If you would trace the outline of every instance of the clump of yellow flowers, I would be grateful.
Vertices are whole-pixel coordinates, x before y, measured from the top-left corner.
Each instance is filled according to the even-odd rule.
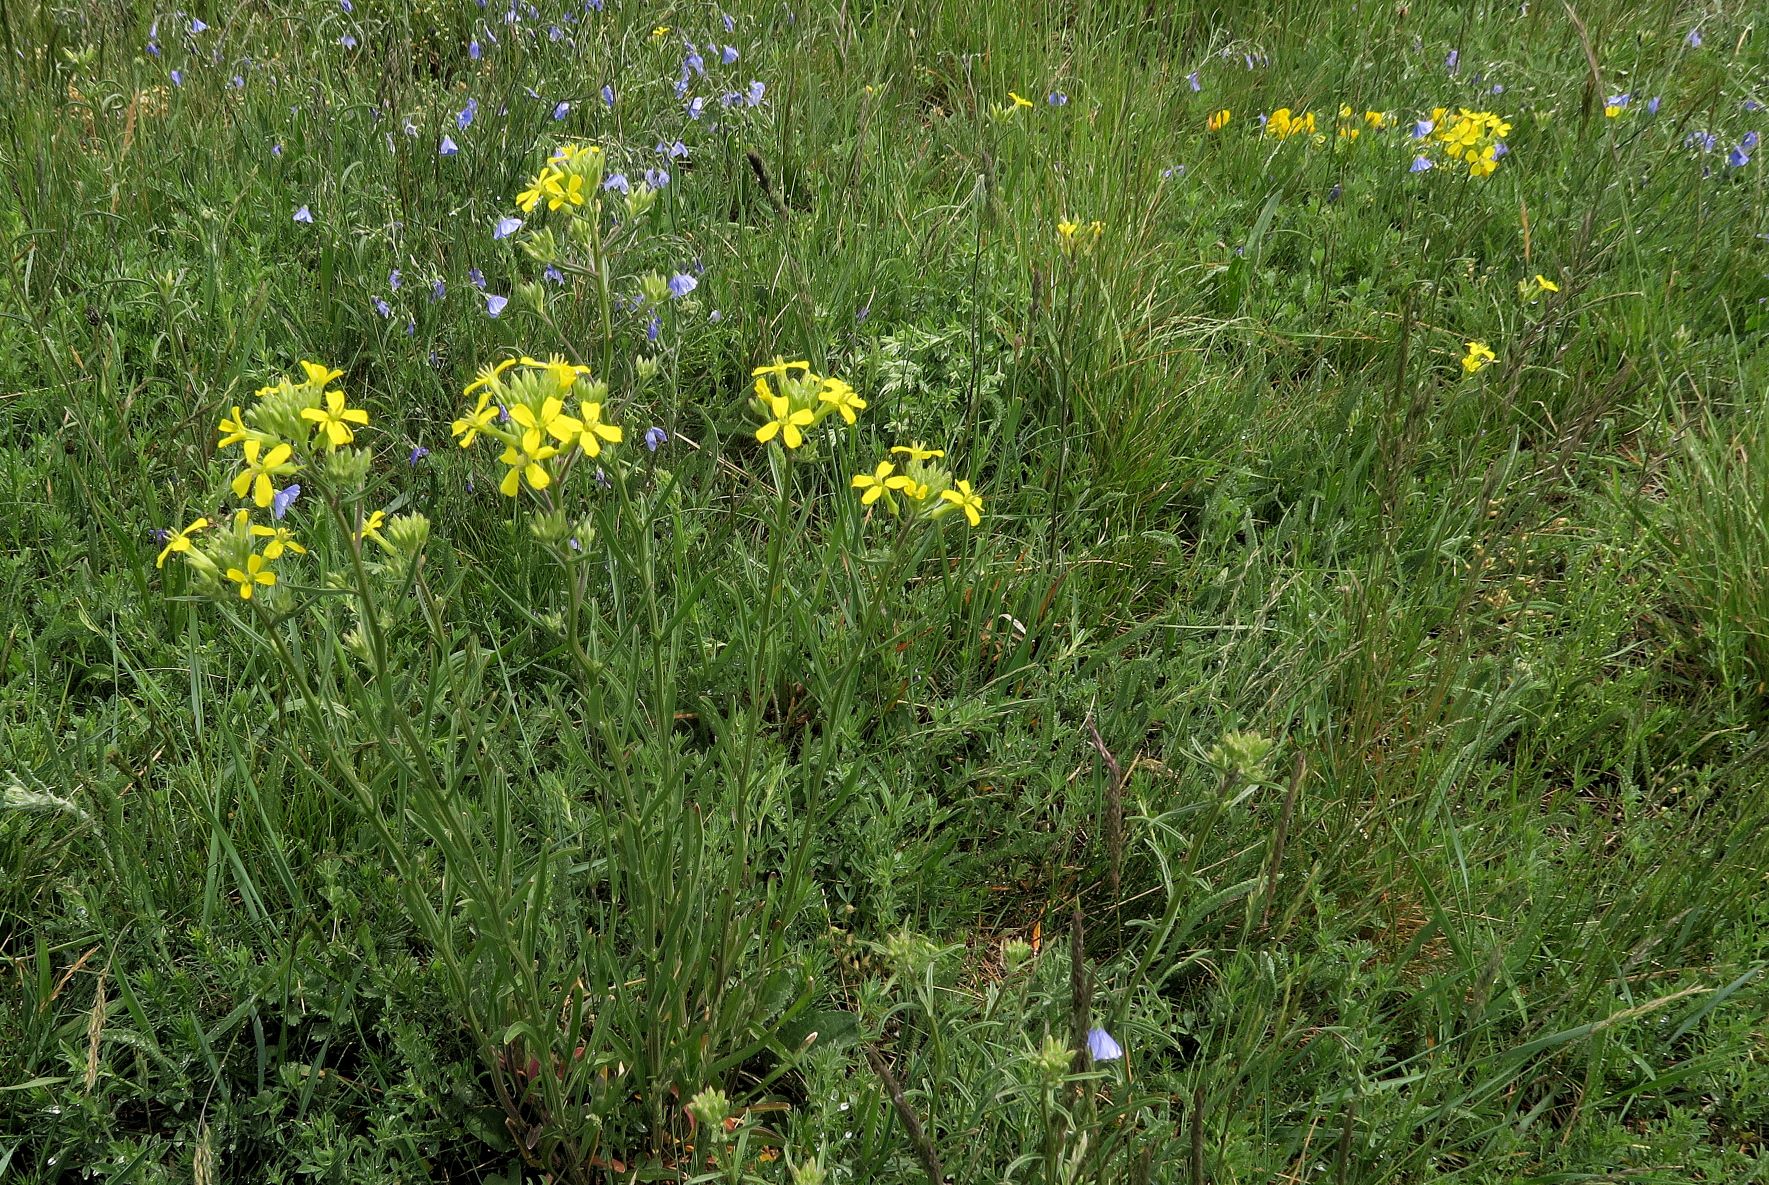
[[[603,418],[608,394],[607,383],[591,378],[589,368],[555,356],[545,361],[527,357],[507,359],[480,369],[475,379],[464,388],[463,395],[477,398],[471,410],[452,423],[452,432],[464,449],[482,436],[504,446],[498,460],[507,468],[498,488],[506,497],[515,497],[524,486],[535,492],[547,489],[579,455],[598,459],[605,447],[623,441],[623,429]]]
[[[576,219],[582,214],[597,215],[600,211],[607,164],[606,154],[600,145],[568,141],[557,146],[540,169],[515,196],[517,208],[525,215],[534,215],[543,205],[548,212],[562,213],[577,228]],[[623,177],[614,179],[617,187],[623,190],[628,215],[635,218],[646,212],[655,201],[655,193],[648,184],[628,185]],[[534,245],[542,254],[549,257],[554,246],[549,241]]]
[[[1464,162],[1469,166],[1469,175],[1476,177],[1488,177],[1497,169],[1499,159],[1508,152],[1504,142],[1511,129],[1511,124],[1495,113],[1459,108],[1453,115],[1445,108],[1436,108],[1426,126],[1434,142],[1451,161]]]
[[[1459,360],[1466,374],[1473,375],[1496,360],[1496,354],[1485,341],[1471,340],[1465,343],[1466,354]]]
[[[1341,104],[1338,112],[1339,122],[1337,129],[1338,138],[1345,141],[1354,141],[1360,136],[1362,129],[1358,126],[1360,119],[1349,104]],[[1367,110],[1362,113],[1361,122],[1373,130],[1381,130],[1387,125],[1388,117],[1383,111]]]
[[[1265,134],[1280,139],[1287,139],[1297,134],[1314,135],[1316,128],[1316,121],[1313,112],[1293,113],[1288,107],[1282,107],[1273,111],[1267,118],[1265,124]]]
[[[1060,220],[1057,225],[1060,241],[1065,254],[1088,250],[1097,243],[1103,234],[1103,222],[1096,220],[1085,224],[1072,220]]]
[[[758,442],[765,444],[776,440],[790,451],[803,446],[805,431],[833,415],[838,415],[851,426],[868,404],[841,378],[821,376],[812,371],[807,361],[786,361],[776,358],[773,362],[756,367],[751,374],[755,381],[752,408],[764,420],[754,434]]]
[[[860,492],[861,505],[869,507],[881,502],[890,514],[917,516],[937,520],[951,513],[960,513],[972,527],[980,525],[983,508],[982,499],[967,480],[955,480],[951,471],[939,463],[945,456],[944,450],[926,448],[920,441],[911,444],[894,446],[887,458],[878,462],[872,472],[854,475],[850,487]]]
[[[287,377],[257,390],[255,402],[247,409],[233,405],[218,425],[218,449],[240,448],[239,469],[228,484],[234,496],[251,504],[237,509],[224,528],[208,535],[211,519],[201,516],[175,533],[169,532],[155,565],[162,568],[169,557],[180,555],[203,583],[248,601],[279,583],[275,565],[289,555],[307,555],[307,549],[283,520],[303,490],[298,476],[336,492],[359,489],[373,460],[370,452],[350,447],[370,421],[367,411],[352,406],[342,389],[334,385],[342,371],[303,359],[301,379]],[[376,532],[357,534],[357,539],[369,538],[392,555],[414,557],[428,539],[429,521],[417,513],[388,519],[383,512],[375,511]],[[271,522],[253,521],[255,511],[268,511]]]

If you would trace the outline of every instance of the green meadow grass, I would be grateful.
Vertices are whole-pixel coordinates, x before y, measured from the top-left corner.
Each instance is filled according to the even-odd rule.
[[[173,9],[24,0],[0,6],[0,506],[0,1181],[1509,1182],[1769,1181],[1769,305],[1768,159],[1726,161],[1769,117],[1763,22],[1744,5],[1592,4],[742,2],[479,8],[469,0],[318,0]],[[288,518],[311,549],[250,603],[211,589],[153,533],[230,515],[239,453],[216,447],[215,424],[306,358],[340,368],[372,467],[361,484],[315,467]],[[595,370],[625,441],[559,480],[561,520],[497,493],[496,450],[451,442],[474,371],[505,356],[559,352]],[[672,172],[648,215],[605,225],[610,308],[594,275],[543,281],[540,263],[491,227],[563,139],[601,143],[611,170]],[[847,379],[870,406],[793,454],[756,441],[750,369],[780,356]],[[895,524],[848,488],[890,445],[929,441],[984,497],[983,520]],[[1494,175],[1412,170],[1414,120],[1466,105],[1512,124]],[[428,517],[421,562],[351,542],[378,508]],[[704,48],[701,120],[674,93],[686,40]],[[1261,135],[1259,113],[1312,110],[1322,139]],[[643,275],[699,277],[685,296],[633,311]],[[510,305],[492,318],[468,270]],[[1124,1056],[1088,1056],[1098,1026]],[[1470,340],[1497,360],[1466,374]]]

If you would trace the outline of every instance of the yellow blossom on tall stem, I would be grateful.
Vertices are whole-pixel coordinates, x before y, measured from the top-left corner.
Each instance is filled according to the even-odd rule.
[[[524,429],[521,440],[521,448],[528,453],[533,454],[541,447],[544,436],[550,435],[563,439],[562,432],[569,433],[570,426],[558,424],[563,412],[563,402],[557,396],[549,396],[544,399],[538,412],[529,406],[520,404],[510,409],[510,420]]]
[[[777,356],[772,363],[757,366],[752,371],[752,377],[777,376],[784,378],[788,376],[791,371],[796,370],[808,373],[810,369],[809,361],[783,361]]]
[[[891,482],[906,480],[902,478],[891,478],[895,467],[890,461],[880,461],[872,474],[856,474],[851,481],[851,488],[863,491],[861,499],[862,506],[870,506],[884,496],[889,489],[894,488]]]
[[[222,435],[217,444],[219,449],[262,435],[245,423],[240,407],[235,406],[230,409],[232,415],[223,417],[217,429]]]
[[[580,206],[585,204],[584,180],[581,175],[574,175],[563,179],[556,173],[548,188],[548,209],[556,211],[565,206]]]
[[[531,213],[542,200],[548,196],[555,177],[559,176],[558,171],[544,165],[540,172],[531,180],[527,189],[518,193],[516,200],[518,207],[525,213]]]
[[[253,523],[251,527],[252,535],[270,539],[263,549],[264,558],[273,561],[281,557],[286,550],[299,555],[307,555],[307,549],[295,538],[292,528],[281,526],[271,527]]]
[[[306,376],[306,381],[309,386],[318,389],[322,389],[343,375],[343,371],[339,369],[334,369],[306,360],[301,360],[299,364]]]
[[[579,425],[574,441],[587,457],[599,457],[604,442],[619,443],[623,438],[623,430],[617,425],[603,422],[601,418],[603,404],[597,402],[585,402],[580,404],[581,422],[573,421]]]
[[[551,476],[541,462],[557,455],[560,450],[550,445],[543,445],[532,451],[512,446],[507,447],[498,460],[510,468],[498,487],[506,497],[515,497],[524,481],[534,490],[544,490],[551,482]]]
[[[980,495],[976,494],[967,480],[958,480],[954,489],[943,490],[940,495],[942,501],[955,505],[963,513],[970,525],[974,527],[980,524],[983,505]]]
[[[359,542],[369,539],[386,547],[386,541],[381,533],[381,528],[386,524],[386,516],[384,510],[373,510],[364,520],[361,527],[354,537]]]
[[[477,373],[475,379],[464,388],[462,394],[469,395],[482,388],[493,388],[498,385],[502,374],[518,364],[516,359],[506,359],[494,365],[481,367]]]

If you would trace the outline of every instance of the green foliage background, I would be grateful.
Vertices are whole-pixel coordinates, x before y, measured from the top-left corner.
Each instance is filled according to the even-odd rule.
[[[0,591],[0,1181],[926,1180],[925,1164],[867,1051],[876,1051],[952,1181],[1753,1181],[1769,1162],[1765,684],[1769,677],[1769,239],[1763,163],[1725,164],[1769,101],[1760,21],[1742,5],[1542,4],[732,3],[727,9],[618,0],[549,36],[553,8],[518,23],[459,0],[213,5],[189,13],[29,0],[0,9],[6,95],[0,106]],[[599,357],[601,324],[581,300],[487,317],[466,270],[513,296],[534,267],[488,229],[559,135],[598,138],[634,177],[677,135],[688,142],[633,266],[706,272],[649,345],[637,315],[607,345],[629,450],[649,422],[673,436],[629,496],[581,495],[602,539],[580,604],[476,456],[446,440],[472,369],[508,350]],[[435,524],[422,575],[375,610],[320,593],[275,625],[189,595],[150,533],[214,511],[230,465],[212,446],[216,419],[302,357],[328,360],[375,419],[379,497]],[[873,404],[850,437],[781,466],[750,438],[749,368],[780,353],[847,377]],[[985,524],[900,543],[845,488],[886,446],[936,441],[987,498]],[[1510,153],[1490,180],[1409,171],[1412,119],[1461,104],[1507,115]],[[731,86],[766,80],[764,105],[690,122],[672,92],[683,37],[738,45]],[[1340,104],[1397,113],[1396,126],[1319,146],[1258,136],[1258,111],[1313,109],[1328,129]],[[708,1086],[741,1109],[727,1148],[683,1111]],[[1077,1019],[1111,1030],[1123,1060],[1070,1064]],[[1259,768],[1224,769],[1226,733],[1276,741]],[[1055,223],[1101,220],[1096,248],[1065,256]],[[1076,1013],[1070,940],[1076,906],[1091,1007]],[[1464,341],[1491,343],[1499,362],[1465,377]],[[1519,298],[1537,272],[1561,291]],[[365,653],[364,611],[387,633]]]

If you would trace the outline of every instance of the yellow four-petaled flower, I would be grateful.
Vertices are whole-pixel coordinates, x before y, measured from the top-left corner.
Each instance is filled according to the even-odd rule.
[[[851,425],[855,423],[857,411],[864,410],[869,404],[859,396],[849,384],[838,378],[824,378],[822,388],[818,394],[819,401],[832,405],[846,423]]]
[[[982,499],[973,491],[970,483],[965,480],[959,480],[954,489],[943,490],[940,495],[941,499],[958,507],[972,527],[979,526],[983,507]]]
[[[796,449],[804,443],[801,428],[812,423],[815,414],[808,408],[794,409],[788,397],[774,395],[768,391],[764,380],[758,380],[757,393],[774,417],[759,427],[754,435],[759,443],[767,443],[779,434],[786,449]]]
[[[241,599],[252,599],[256,586],[273,586],[277,580],[276,574],[269,567],[265,557],[254,552],[247,557],[245,568],[231,567],[226,570],[225,577],[239,586],[239,595]]]
[[[158,555],[155,567],[162,567],[169,556],[176,553],[185,553],[191,551],[193,546],[191,536],[197,532],[206,528],[210,525],[207,517],[200,517],[171,536],[165,546]]]
[[[245,460],[243,470],[232,480],[232,488],[236,497],[245,497],[249,489],[256,505],[262,508],[270,505],[276,492],[274,478],[295,472],[300,466],[292,462],[292,447],[286,443],[277,443],[267,452],[262,451],[264,442],[258,439],[247,439],[244,443]]]
[[[303,408],[300,414],[301,418],[314,423],[327,438],[329,447],[334,450],[352,441],[354,437],[351,425],[366,426],[369,422],[368,413],[363,409],[347,407],[344,392],[335,389],[324,394],[325,406],[321,408]]]

